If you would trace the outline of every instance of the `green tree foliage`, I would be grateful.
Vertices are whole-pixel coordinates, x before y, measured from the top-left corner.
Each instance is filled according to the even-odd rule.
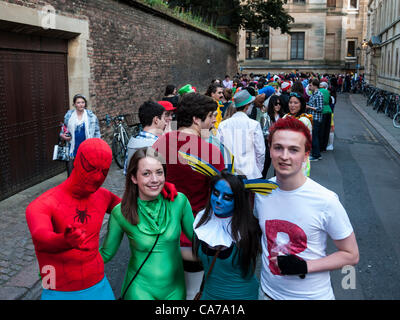
[[[208,24],[219,26],[228,26],[235,31],[240,27],[254,32],[261,37],[265,36],[269,26],[275,29],[280,29],[283,34],[289,32],[288,24],[295,20],[284,10],[283,5],[287,3],[287,0],[250,0],[246,1],[240,0],[169,0],[167,4],[171,7],[179,7],[203,18]]]

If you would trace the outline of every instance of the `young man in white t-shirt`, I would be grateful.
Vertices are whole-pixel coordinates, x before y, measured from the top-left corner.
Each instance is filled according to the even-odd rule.
[[[352,227],[346,212],[335,193],[325,188],[303,174],[302,165],[308,158],[311,148],[311,137],[309,131],[302,122],[291,117],[278,120],[270,130],[269,141],[271,158],[276,174],[275,178],[280,188],[275,190],[268,196],[256,195],[255,202],[255,213],[259,220],[260,226],[263,232],[262,243],[263,252],[262,257],[262,266],[259,299],[335,299],[331,285],[329,271],[341,268],[346,265],[354,265],[358,263],[359,257],[358,247]],[[331,237],[338,250],[332,254],[326,256],[326,244],[327,236]]]

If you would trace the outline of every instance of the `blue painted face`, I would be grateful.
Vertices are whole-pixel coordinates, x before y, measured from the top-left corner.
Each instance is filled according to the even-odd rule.
[[[220,179],[215,185],[211,195],[211,205],[215,215],[218,217],[223,218],[229,217],[233,215],[234,205],[234,197],[230,186],[227,181]]]

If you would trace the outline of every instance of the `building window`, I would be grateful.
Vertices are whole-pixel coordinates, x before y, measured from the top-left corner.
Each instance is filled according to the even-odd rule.
[[[396,62],[395,69],[395,73],[397,73],[397,77],[399,77],[400,75],[400,69],[398,68],[399,62],[398,64],[399,60],[399,50],[397,47],[396,52]]]
[[[269,59],[269,34],[265,37],[259,37],[254,33],[250,31],[246,31],[246,59]]]
[[[291,34],[291,52],[290,57],[291,55],[291,60],[303,60],[304,58],[304,51],[305,33],[303,32],[294,32],[292,33]]]
[[[355,58],[356,56],[356,50],[355,52],[356,45],[356,41],[353,40],[349,40],[347,43],[347,52],[346,56],[349,58]]]
[[[358,9],[358,0],[348,0],[348,5],[349,9]]]
[[[306,0],[293,0],[293,3],[296,4],[305,4]]]
[[[327,7],[336,7],[336,0],[327,0]]]
[[[398,2],[398,6],[397,10],[398,8],[397,12],[398,10],[397,14],[400,18],[400,5]]]

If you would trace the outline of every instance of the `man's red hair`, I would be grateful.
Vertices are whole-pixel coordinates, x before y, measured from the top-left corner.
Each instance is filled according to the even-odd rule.
[[[276,131],[281,130],[289,130],[301,133],[305,136],[306,140],[305,147],[305,151],[308,152],[311,150],[312,144],[312,138],[310,132],[310,131],[304,124],[304,123],[297,119],[293,117],[287,116],[287,117],[279,119],[277,122],[270,127],[269,132],[268,141],[269,145],[271,145],[273,136]]]

